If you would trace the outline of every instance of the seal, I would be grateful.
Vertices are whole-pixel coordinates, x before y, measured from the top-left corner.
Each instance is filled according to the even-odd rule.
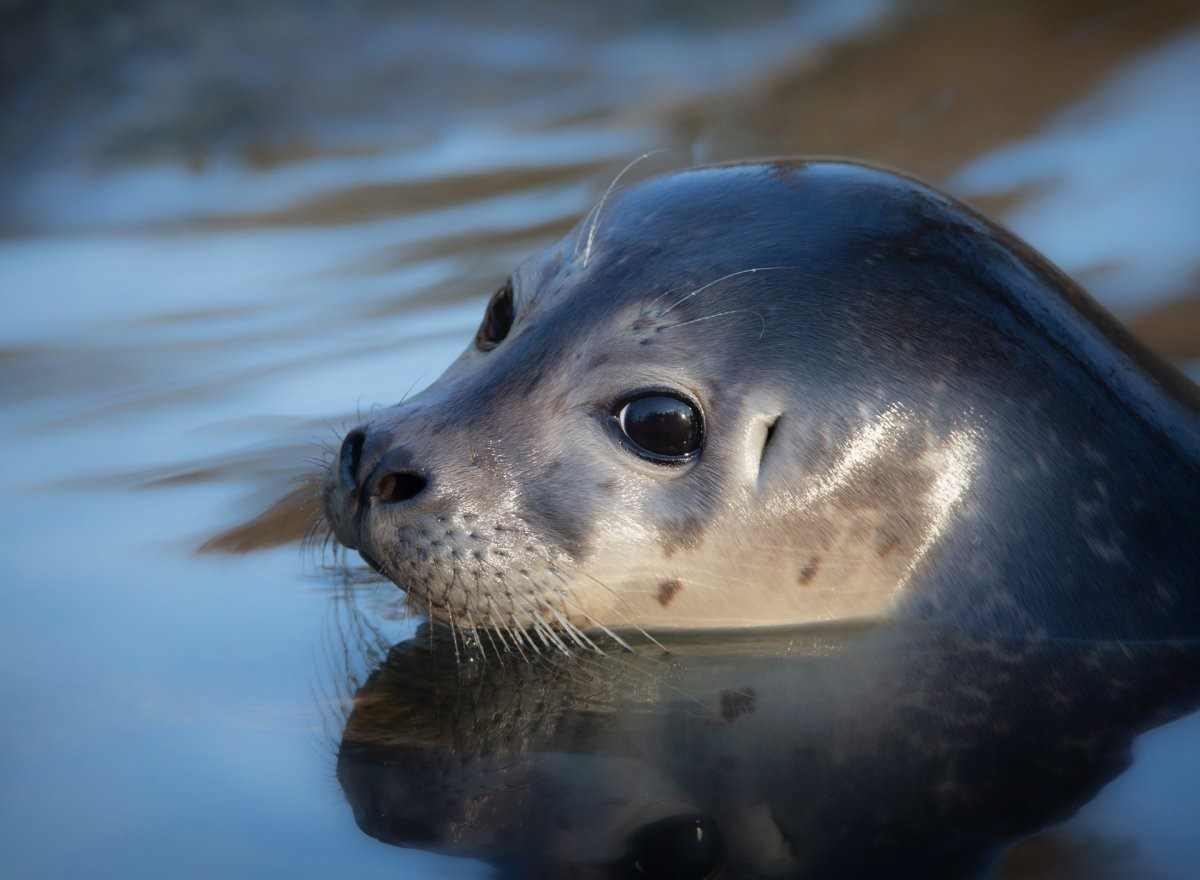
[[[729,628],[908,615],[994,630],[1110,637],[1200,633],[1200,604],[1194,601],[1200,569],[1200,391],[1145,350],[1110,315],[1030,247],[953,199],[903,175],[844,161],[790,160],[696,168],[609,193],[570,235],[520,266],[492,297],[474,341],[426,390],[349,431],[327,475],[324,507],[338,539],[406,591],[414,607],[459,626],[580,643],[596,628]]]

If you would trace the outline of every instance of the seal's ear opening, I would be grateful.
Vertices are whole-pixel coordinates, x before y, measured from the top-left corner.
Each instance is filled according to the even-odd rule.
[[[752,482],[757,481],[761,483],[768,460],[768,456],[774,447],[779,435],[778,431],[783,417],[782,413],[773,414],[766,413],[753,417],[747,432],[744,449],[742,456],[747,477]]]
[[[515,318],[515,305],[511,277],[492,297],[486,309],[484,318],[475,338],[476,346],[482,351],[490,350],[500,343],[508,334]]]
[[[780,422],[782,415],[774,417],[767,426],[760,454],[760,469],[767,456],[768,450],[775,435],[776,429]]]

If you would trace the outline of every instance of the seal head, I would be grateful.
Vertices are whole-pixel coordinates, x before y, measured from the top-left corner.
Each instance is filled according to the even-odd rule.
[[[1200,492],[1200,413],[1195,386],[1142,350],[1097,304],[1027,246],[950,198],[906,177],[846,162],[793,161],[701,168],[648,181],[611,195],[563,240],[523,264],[491,299],[476,339],[441,377],[423,392],[350,431],[327,477],[325,506],[338,538],[406,590],[415,607],[463,626],[539,630],[548,638],[578,638],[593,627],[724,628],[909,614],[1025,631],[1102,634],[1196,631],[1195,574],[1200,567],[1200,518],[1188,514]]]

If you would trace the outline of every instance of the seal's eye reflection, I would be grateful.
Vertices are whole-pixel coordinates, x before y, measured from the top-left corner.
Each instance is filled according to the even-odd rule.
[[[639,454],[654,461],[665,463],[678,463],[688,460],[700,449],[703,437],[702,419],[696,406],[686,399],[668,392],[645,392],[620,402],[614,410],[614,418],[621,432]]]
[[[508,334],[514,321],[515,313],[512,283],[510,278],[493,296],[486,309],[484,318],[476,337],[476,346],[483,351],[487,351],[499,344]]]
[[[668,878],[675,880],[701,880],[711,876],[721,866],[723,858],[723,845],[714,825],[703,816],[683,815],[663,819],[643,827],[631,836],[626,857],[616,866],[618,875],[627,877]]]

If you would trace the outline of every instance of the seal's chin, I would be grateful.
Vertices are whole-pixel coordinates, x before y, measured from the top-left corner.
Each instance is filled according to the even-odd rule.
[[[359,555],[367,564],[371,569],[382,576],[387,577],[386,573],[383,569],[381,563],[368,553],[362,549],[358,549]],[[352,547],[348,549],[356,549]]]

